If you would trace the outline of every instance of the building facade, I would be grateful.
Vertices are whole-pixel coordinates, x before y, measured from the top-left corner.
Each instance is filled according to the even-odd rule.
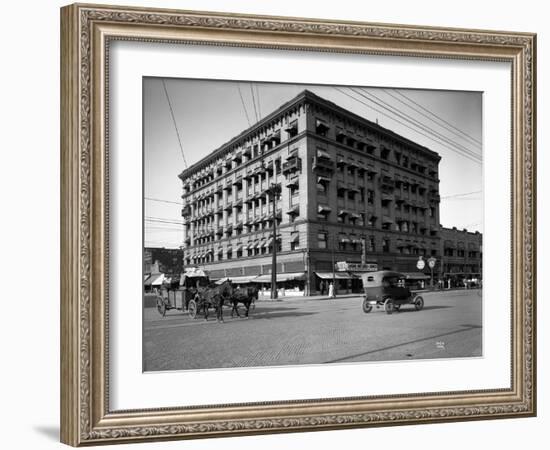
[[[144,247],[144,274],[149,274],[157,272],[170,276],[175,276],[179,277],[183,270],[183,256],[184,254],[182,249],[178,249],[159,247]]]
[[[209,271],[212,278],[228,277],[244,279],[261,275],[267,284],[270,279],[272,246],[276,245],[278,252],[277,265],[278,281],[288,289],[298,289],[311,295],[319,290],[322,281],[331,278],[335,262],[346,261],[358,271],[365,268],[392,269],[406,272],[415,271],[419,255],[440,257],[441,245],[439,218],[439,201],[438,154],[306,90],[180,174],[183,185],[184,266],[198,265]],[[269,188],[273,185],[280,185],[281,192],[276,202],[274,215]],[[352,277],[339,274],[339,289],[352,289]],[[277,236],[272,235],[273,220],[277,221]]]
[[[461,285],[465,279],[482,279],[482,264],[483,253],[482,246],[482,234],[478,232],[470,232],[466,230],[458,230],[456,227],[450,228],[441,227],[440,231],[441,235],[442,255],[440,274],[441,279],[453,285]]]

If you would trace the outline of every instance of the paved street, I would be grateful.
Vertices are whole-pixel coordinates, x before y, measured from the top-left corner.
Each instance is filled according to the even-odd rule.
[[[207,321],[202,318],[193,320],[179,310],[168,311],[163,319],[154,308],[146,308],[144,315],[144,353],[145,371],[216,368],[352,362],[482,356],[482,311],[481,290],[464,290],[446,292],[424,293],[425,308],[417,313],[412,305],[404,305],[399,312],[388,315],[381,309],[375,309],[367,315],[361,309],[361,297],[314,300],[285,300],[278,302],[258,302],[249,319],[230,318],[230,308],[224,308],[225,323],[217,323],[213,312]]]

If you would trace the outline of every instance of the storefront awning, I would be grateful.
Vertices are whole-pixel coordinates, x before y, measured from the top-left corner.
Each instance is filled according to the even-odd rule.
[[[335,272],[334,275],[334,279],[353,279],[358,278],[355,276],[347,272]],[[331,272],[315,272],[315,273],[319,278],[328,280],[332,280],[333,278],[333,273]]]
[[[165,278],[165,274],[159,273],[161,274],[153,274],[147,278],[144,283],[145,286],[161,286]]]
[[[228,277],[224,278],[226,279],[232,282],[230,283],[237,284],[245,284],[253,282],[257,277],[257,275],[252,275],[250,276],[242,276]]]
[[[305,280],[305,272],[297,272],[293,273],[277,273],[277,282],[281,282],[297,280]],[[271,274],[266,274],[268,275],[263,275],[259,276],[253,280],[253,282],[264,283],[271,283]]]

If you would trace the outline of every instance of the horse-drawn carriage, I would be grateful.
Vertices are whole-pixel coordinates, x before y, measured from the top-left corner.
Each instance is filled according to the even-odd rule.
[[[240,302],[245,308],[245,317],[249,316],[250,307],[258,297],[258,288],[254,286],[246,287],[235,287],[228,278],[213,284],[206,273],[199,269],[191,268],[181,275],[178,288],[171,290],[167,287],[157,299],[157,310],[164,317],[167,310],[177,309],[188,313],[191,318],[195,319],[202,315],[207,320],[211,309],[214,309],[218,321],[223,322],[223,306],[231,306],[231,317],[240,316],[238,307]]]
[[[383,307],[387,314],[391,314],[395,311],[399,311],[402,305],[407,304],[413,305],[418,312],[423,308],[424,304],[423,298],[410,290],[405,284],[405,277],[401,272],[383,271],[369,272],[362,274],[362,278],[364,293],[362,308],[364,313],[370,313],[374,306],[378,308]]]

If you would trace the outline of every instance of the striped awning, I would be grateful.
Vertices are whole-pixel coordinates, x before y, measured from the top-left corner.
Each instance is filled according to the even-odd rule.
[[[305,280],[305,272],[296,272],[294,273],[277,273],[276,277],[276,281],[279,282],[289,281],[296,280]],[[267,274],[259,276],[252,281],[262,283],[271,283],[271,274]]]
[[[350,273],[346,272],[315,272],[315,273],[319,278],[331,280],[332,279],[345,279],[345,280],[358,278],[357,277]]]

